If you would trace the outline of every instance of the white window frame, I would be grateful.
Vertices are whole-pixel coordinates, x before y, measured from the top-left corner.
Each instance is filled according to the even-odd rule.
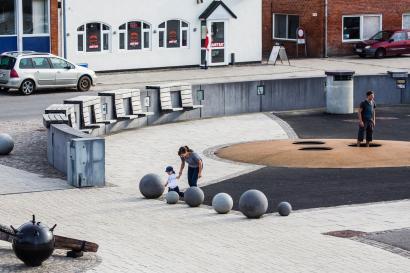
[[[151,33],[152,28],[152,24],[142,20],[130,20],[120,25],[118,28],[118,47],[119,51],[137,51],[142,50],[147,51],[152,50],[152,31]],[[129,50],[128,47],[128,23],[130,23],[131,22],[140,22],[141,24],[141,49]],[[148,40],[149,44],[149,48],[144,48],[145,36],[144,37],[145,32],[149,34],[149,38]],[[120,34],[124,34],[124,49],[120,49]],[[120,26],[125,25],[123,24],[127,25],[125,29],[119,29]],[[147,29],[143,28],[145,23],[146,24],[150,27]]]
[[[181,49],[181,48],[185,49],[190,47],[190,33],[189,31],[190,27],[190,23],[184,20],[178,19],[169,19],[167,20],[162,22],[158,25],[158,47],[161,49]],[[180,22],[180,46],[178,47],[171,48],[167,47],[168,42],[167,39],[167,22],[172,20],[176,20]],[[182,35],[183,31],[186,31],[187,33],[187,44],[186,46],[182,46]],[[163,32],[164,37],[163,41],[164,43],[162,47],[160,46],[159,41],[159,36],[160,32]],[[160,28],[159,25],[163,24],[164,23],[165,23],[165,27],[164,28]],[[188,27],[184,27],[183,28],[182,23],[186,23]]]
[[[297,27],[300,27],[300,18],[301,16],[297,14],[293,14],[277,13],[272,13],[272,35],[273,39],[277,40],[290,41],[297,41],[297,39],[287,38],[283,38],[275,37],[275,16],[278,15],[286,15],[286,34],[288,37],[288,28],[289,23],[288,16],[295,16],[299,17],[299,26]]]
[[[51,7],[50,0],[47,0],[48,10],[48,32],[46,33],[28,34],[24,34],[24,23],[22,22],[24,19],[23,9],[23,5],[22,1],[20,2],[17,1],[15,2],[19,10],[19,12],[18,14],[20,18],[19,21],[15,22],[17,23],[16,27],[18,27],[18,24],[22,23],[22,31],[21,33],[22,37],[38,37],[51,36]],[[51,44],[51,38],[50,40],[50,46]],[[20,11],[21,9],[21,13]]]
[[[410,13],[403,13],[402,16],[402,29],[410,29],[410,26],[407,28],[404,27],[404,17],[406,16],[410,17]]]
[[[363,18],[368,16],[372,17],[377,16],[380,18],[380,22],[379,31],[380,31],[384,28],[382,27],[383,23],[383,18],[382,14],[358,14],[354,15],[343,15],[342,18],[342,29],[341,33],[342,39],[342,43],[354,43],[359,42],[364,40],[363,35],[363,22],[364,22]],[[344,18],[348,18],[350,17],[359,17],[360,19],[360,38],[358,39],[344,39]]]
[[[76,30],[76,41],[77,43],[75,44],[77,53],[92,54],[104,53],[111,52],[112,50],[112,27],[108,24],[103,22],[97,21],[91,21],[93,22],[89,22],[79,25]],[[100,40],[101,38],[100,46],[101,50],[99,51],[92,51],[94,52],[87,51],[87,38],[86,36],[87,24],[91,24],[94,23],[99,23],[100,25],[100,33],[101,31]],[[78,48],[78,38],[79,34],[83,36],[83,51],[79,51]],[[108,34],[108,50],[104,50],[103,46],[104,44],[104,34]],[[103,25],[107,26],[110,29],[106,30],[103,30]],[[85,29],[82,31],[78,31],[78,30],[82,25]]]
[[[18,22],[19,14],[18,10],[19,6],[17,4],[16,0],[13,0],[14,4],[14,34],[0,34],[0,37],[14,37],[18,36]]]

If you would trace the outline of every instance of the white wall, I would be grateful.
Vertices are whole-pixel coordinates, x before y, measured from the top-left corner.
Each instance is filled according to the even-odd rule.
[[[213,0],[204,0],[204,4],[197,4],[197,0],[119,0],[115,1],[109,0],[66,0],[66,35],[67,58],[74,63],[88,63],[90,68],[99,71],[108,70],[131,69],[176,66],[199,65],[200,61],[200,23],[199,16]],[[260,61],[262,57],[262,13],[261,0],[225,0],[224,3],[237,15],[238,19],[231,18],[229,22],[229,29],[228,42],[229,48],[226,54],[235,53],[235,62],[245,62]],[[77,27],[88,22],[102,22],[111,26],[112,32],[118,32],[112,35],[111,52],[95,53],[77,52]],[[151,50],[142,50],[122,51],[118,49],[119,42],[118,27],[126,21],[141,20],[151,24],[151,35],[152,39]],[[189,36],[190,36],[189,48],[158,48],[158,32],[153,34],[153,30],[157,30],[159,24],[170,19],[180,19],[186,21],[190,24]],[[192,30],[196,28],[196,33]]]

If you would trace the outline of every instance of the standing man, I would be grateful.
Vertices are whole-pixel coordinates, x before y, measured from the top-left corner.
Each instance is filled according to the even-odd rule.
[[[358,111],[359,125],[359,129],[357,143],[358,148],[364,139],[364,134],[366,131],[366,147],[369,147],[373,137],[373,132],[376,122],[376,116],[375,112],[376,104],[374,100],[374,92],[369,90],[366,94],[367,98],[361,103]]]

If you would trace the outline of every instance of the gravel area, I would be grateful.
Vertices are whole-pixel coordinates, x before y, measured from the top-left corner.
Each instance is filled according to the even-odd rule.
[[[41,175],[47,178],[65,178],[64,174],[56,170],[48,164],[47,157],[47,130],[42,124],[41,120],[35,119],[30,120],[0,121],[0,133],[6,133],[12,136],[15,141],[15,147],[11,154],[7,156],[0,156],[0,164],[10,167]]]

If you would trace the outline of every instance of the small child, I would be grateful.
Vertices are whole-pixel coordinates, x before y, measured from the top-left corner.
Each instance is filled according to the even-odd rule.
[[[184,197],[184,193],[180,192],[178,185],[177,180],[175,173],[175,172],[172,166],[168,166],[165,171],[168,175],[168,178],[166,183],[165,186],[168,186],[168,191],[174,191],[178,193],[180,197]]]

